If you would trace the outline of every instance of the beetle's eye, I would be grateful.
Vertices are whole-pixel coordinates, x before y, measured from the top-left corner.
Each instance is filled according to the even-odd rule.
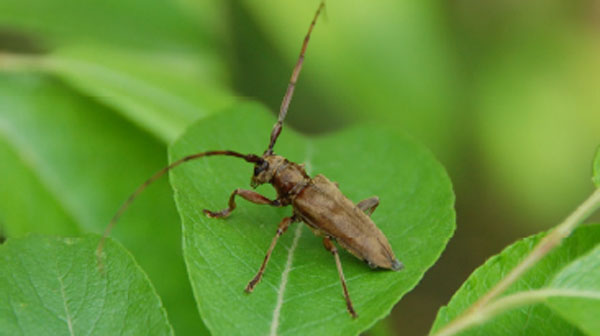
[[[254,169],[254,175],[256,176],[260,174],[262,172],[268,168],[268,164],[266,161],[259,165],[256,165]]]

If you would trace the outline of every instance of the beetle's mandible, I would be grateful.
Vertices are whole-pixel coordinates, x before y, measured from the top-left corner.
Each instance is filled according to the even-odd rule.
[[[314,26],[325,4],[322,0],[315,14],[301,48],[300,55],[292,74],[288,87],[282,102],[278,119],[271,132],[269,144],[263,155],[245,154],[227,150],[209,151],[190,155],[174,162],[158,172],[142,184],[123,204],[109,223],[96,251],[99,258],[106,238],[119,218],[137,196],[150,184],[170,170],[188,161],[204,157],[219,155],[237,157],[254,164],[254,171],[250,182],[253,188],[266,183],[271,184],[277,192],[277,199],[271,200],[252,190],[237,189],[232,192],[227,208],[219,211],[203,210],[207,216],[215,218],[226,218],[236,207],[235,197],[239,196],[253,203],[279,207],[291,205],[294,213],[280,222],[273,240],[257,273],[246,287],[246,292],[252,292],[261,279],[278,239],[293,222],[305,222],[317,236],[323,237],[324,247],[333,254],[340,279],[348,311],[354,317],[358,317],[352,304],[344,276],[337,248],[334,241],[359,259],[363,260],[372,268],[378,267],[398,271],[404,267],[394,255],[387,239],[370,218],[379,203],[378,197],[372,197],[355,204],[340,191],[337,185],[321,174],[311,178],[306,172],[303,165],[291,162],[282,156],[274,154],[273,148],[281,131],[303,62],[306,49]]]

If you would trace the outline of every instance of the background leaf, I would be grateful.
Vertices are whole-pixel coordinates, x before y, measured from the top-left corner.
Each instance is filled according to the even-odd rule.
[[[88,235],[82,238],[59,238],[40,236],[10,239],[0,247],[0,319],[3,335],[74,335],[78,334],[111,335],[168,335],[173,334],[160,300],[147,277],[125,249],[109,239],[104,250],[107,260],[104,274],[99,272],[95,252],[100,236]]]
[[[18,237],[27,232],[42,232],[60,235],[70,235],[83,232],[102,232],[119,206],[135,188],[149,176],[166,164],[165,147],[153,137],[135,127],[111,110],[89,98],[83,97],[60,82],[47,76],[2,74],[0,78],[0,164],[0,224],[6,237]],[[179,221],[166,179],[158,182],[144,194],[124,216],[113,233],[137,258],[152,280],[163,300],[176,331],[180,334],[197,334],[203,330],[193,299],[181,253],[181,239],[179,233]]]
[[[217,210],[226,206],[228,196],[235,188],[248,186],[253,166],[232,158],[216,157],[188,164],[172,172],[171,179],[184,228],[184,254],[198,305],[205,323],[214,334],[264,334],[275,331],[279,334],[345,335],[358,334],[386,315],[403,294],[412,289],[441,253],[454,229],[453,192],[446,173],[429,152],[405,138],[393,135],[381,127],[366,126],[311,140],[301,137],[288,128],[283,133],[276,147],[277,152],[296,162],[304,162],[313,176],[321,173],[338,182],[342,191],[355,202],[374,195],[381,197],[381,204],[372,217],[387,236],[397,256],[407,266],[402,272],[374,271],[344,251],[341,257],[349,287],[359,318],[353,321],[346,310],[333,258],[323,248],[320,238],[316,237],[302,224],[293,225],[282,238],[274,252],[263,280],[250,296],[242,290],[258,269],[280,219],[291,214],[291,208],[277,209],[252,205],[242,200],[233,215],[225,220],[209,219],[201,213],[203,208]],[[230,149],[245,152],[261,153],[265,149],[274,119],[259,105],[242,105],[228,112],[214,116],[193,126],[170,149],[171,160],[196,152],[212,149]],[[258,191],[270,197],[275,197],[271,186],[261,186]],[[287,281],[281,278],[286,271]]]
[[[577,259],[561,270],[554,278],[549,287],[561,291],[579,293],[582,297],[551,297],[548,301],[550,306],[566,319],[576,325],[590,335],[600,335],[600,321],[597,314],[600,310],[600,244],[589,253]]]
[[[456,317],[490,289],[506,274],[518,264],[538,243],[545,233],[541,233],[521,240],[508,247],[499,254],[491,258],[474,272],[455,294],[449,303],[439,311],[432,330],[436,331]],[[460,334],[463,335],[480,335],[537,334],[541,335],[556,334],[562,335],[571,334],[580,334],[579,330],[564,320],[543,304],[535,304],[511,310],[497,317],[482,325],[474,327]],[[572,261],[590,251],[600,240],[600,225],[579,228],[558,247],[544,258],[505,292],[503,296],[518,292],[543,288],[551,283],[553,276]]]
[[[32,167],[35,163],[31,154],[20,150],[11,143],[4,132],[0,130],[0,172],[4,178],[2,178],[2,193],[0,193],[0,230],[3,236],[20,236],[29,232],[46,233],[55,233],[59,232],[66,235],[75,235],[80,232],[79,223],[72,217],[56,195],[37,174],[37,170]]]
[[[88,46],[84,47],[61,49],[54,52],[45,59],[44,63],[52,72],[83,92],[98,99],[157,136],[166,143],[172,142],[188,125],[212,112],[219,110],[231,103],[232,97],[221,83],[220,63],[201,54],[170,53],[172,54],[148,53],[110,48],[105,46]]]
[[[60,45],[103,41],[115,45],[138,48],[154,48],[159,46],[171,49],[188,49],[197,48],[199,41],[209,39],[188,16],[182,13],[176,1],[155,1],[150,3],[142,0],[95,0],[83,2],[72,0],[60,0],[49,2],[42,0],[5,0],[0,3],[0,21],[6,27],[37,37],[43,44]],[[207,10],[206,15],[212,14]]]
[[[222,83],[221,64],[205,54],[144,52],[89,44],[84,47],[61,48],[49,54],[36,56],[15,54],[0,55],[0,69],[9,70],[39,70],[55,75],[79,90],[85,95],[90,96],[107,105],[156,136],[165,143],[170,143],[189,125],[199,119],[230,104],[232,100],[232,96]]]

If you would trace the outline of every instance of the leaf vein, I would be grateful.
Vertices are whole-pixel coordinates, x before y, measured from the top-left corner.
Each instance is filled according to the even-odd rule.
[[[277,298],[276,305],[273,312],[273,316],[270,328],[270,335],[273,336],[277,335],[277,331],[279,326],[279,321],[281,310],[283,303],[283,299],[286,288],[289,275],[292,266],[294,253],[297,248],[300,237],[301,237],[303,225],[297,224],[297,228],[294,233],[294,238],[292,244],[288,251],[288,255],[285,267],[282,275]]]

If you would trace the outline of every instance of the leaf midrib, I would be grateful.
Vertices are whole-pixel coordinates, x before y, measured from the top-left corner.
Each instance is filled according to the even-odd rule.
[[[292,268],[293,259],[294,255],[299,243],[299,240],[302,234],[303,223],[297,223],[297,227],[294,232],[294,236],[292,244],[288,251],[287,259],[282,275],[279,287],[277,291],[277,299],[275,307],[273,311],[273,317],[270,326],[270,335],[273,336],[277,335],[279,324],[279,320],[281,311],[283,304],[283,299],[287,285],[289,274]]]
[[[66,321],[70,336],[74,336],[75,335],[73,329],[73,323],[70,311],[69,311],[66,294],[65,292],[65,288],[63,280],[63,276],[59,274],[57,278],[59,282],[63,306],[65,313]],[[58,265],[56,268],[57,268],[58,271]]]

